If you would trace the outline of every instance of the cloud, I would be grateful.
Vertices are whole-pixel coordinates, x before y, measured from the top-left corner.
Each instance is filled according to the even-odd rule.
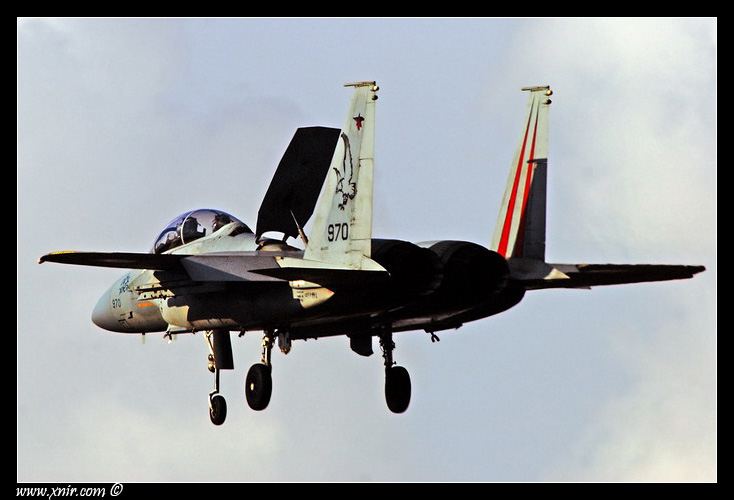
[[[600,408],[572,444],[570,456],[561,456],[545,477],[555,480],[628,481],[716,481],[716,322],[716,150],[716,21],[706,20],[664,19],[536,20],[520,25],[500,73],[524,82],[550,83],[555,92],[551,116],[549,251],[551,259],[565,261],[687,262],[707,264],[708,272],[687,285],[687,293],[671,284],[656,302],[644,289],[590,293],[620,298],[627,321],[620,317],[611,318],[605,334],[630,376],[629,386],[617,395],[600,402]],[[636,308],[653,307],[663,324],[640,323]]]
[[[555,93],[551,116],[551,188],[560,189],[550,202],[585,208],[569,220],[550,219],[562,231],[573,232],[580,252],[589,252],[582,236],[592,237],[608,251],[623,248],[630,254],[649,254],[673,247],[701,251],[700,238],[691,237],[689,228],[694,227],[708,234],[715,232],[716,192],[716,64],[715,23],[708,20],[665,19],[571,19],[567,20],[535,20],[524,24],[515,32],[500,73],[508,76],[493,85],[505,85],[505,80],[550,83]]]
[[[715,294],[708,289],[698,305],[706,311],[705,320],[691,313],[686,300],[671,293],[662,293],[660,323],[638,325],[633,306],[627,308],[628,319],[620,319],[609,325],[604,334],[614,356],[620,360],[629,376],[627,383],[616,395],[600,400],[593,416],[570,444],[543,473],[548,480],[635,482],[712,482],[717,481],[716,343]],[[631,299],[646,303],[645,293],[633,293]]]

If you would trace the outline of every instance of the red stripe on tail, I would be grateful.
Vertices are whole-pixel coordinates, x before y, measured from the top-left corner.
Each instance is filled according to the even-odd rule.
[[[525,147],[527,142],[528,134],[532,117],[532,109],[526,126],[526,130],[522,145],[518,164],[516,170],[515,178],[510,199],[508,205],[501,236],[497,251],[502,257],[507,257],[507,249],[511,227],[514,209],[522,166],[524,158]]]
[[[535,166],[533,162],[536,142],[539,110],[536,115],[530,154],[527,163],[527,173],[525,183],[525,187],[521,212],[521,218],[518,230],[518,235],[516,239],[513,254],[513,256],[522,257],[522,250],[524,239],[524,233],[526,221],[526,208],[533,176]]]

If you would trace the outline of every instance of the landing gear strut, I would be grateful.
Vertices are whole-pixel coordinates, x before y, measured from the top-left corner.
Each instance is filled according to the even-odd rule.
[[[401,366],[395,366],[393,359],[392,352],[395,347],[391,332],[379,334],[380,344],[383,354],[385,369],[385,397],[388,408],[394,413],[402,413],[407,410],[410,401],[411,393],[411,381],[407,370]]]
[[[227,411],[227,407],[225,398],[219,394],[219,370],[215,368],[215,389],[209,394],[209,413],[211,422],[215,425],[220,425],[225,422]]]
[[[215,385],[213,390],[209,395],[209,414],[211,422],[216,425],[222,425],[226,419],[227,407],[225,398],[219,394],[220,369],[232,369],[233,365],[229,332],[224,330],[210,330],[204,334],[210,349],[208,369],[215,374]]]
[[[246,377],[244,390],[247,402],[251,409],[259,411],[264,409],[268,406],[272,392],[272,377],[271,352],[273,345],[273,332],[266,331],[263,338],[261,359],[260,363],[254,365],[250,368]]]

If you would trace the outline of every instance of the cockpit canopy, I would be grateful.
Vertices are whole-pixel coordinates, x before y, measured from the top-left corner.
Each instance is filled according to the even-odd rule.
[[[250,228],[236,218],[225,212],[208,209],[199,209],[180,215],[171,221],[155,240],[152,252],[158,254],[191,242],[214,233],[221,228],[231,223],[238,223],[241,232],[253,233]]]

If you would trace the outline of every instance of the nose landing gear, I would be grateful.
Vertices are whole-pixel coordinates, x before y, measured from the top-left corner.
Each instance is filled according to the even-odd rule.
[[[225,398],[219,394],[219,370],[215,370],[215,388],[209,395],[209,413],[211,422],[215,425],[220,425],[224,423],[227,413],[227,407]]]
[[[209,414],[211,422],[215,425],[220,425],[224,423],[227,413],[227,407],[225,398],[219,394],[219,384],[220,378],[219,373],[221,369],[234,369],[229,331],[225,330],[211,330],[205,332],[205,337],[210,350],[208,368],[215,376],[215,385],[213,390],[209,395]]]
[[[227,415],[227,406],[225,398],[219,393],[220,375],[220,369],[234,369],[229,331],[216,329],[205,332],[205,337],[210,350],[208,357],[208,370],[214,374],[214,388],[209,394],[209,414],[211,422],[215,425],[223,425]],[[272,394],[271,357],[271,352],[273,344],[273,337],[272,332],[266,332],[263,339],[261,362],[252,366],[248,372],[245,382],[245,396],[250,407],[255,410],[264,410],[268,405]]]

